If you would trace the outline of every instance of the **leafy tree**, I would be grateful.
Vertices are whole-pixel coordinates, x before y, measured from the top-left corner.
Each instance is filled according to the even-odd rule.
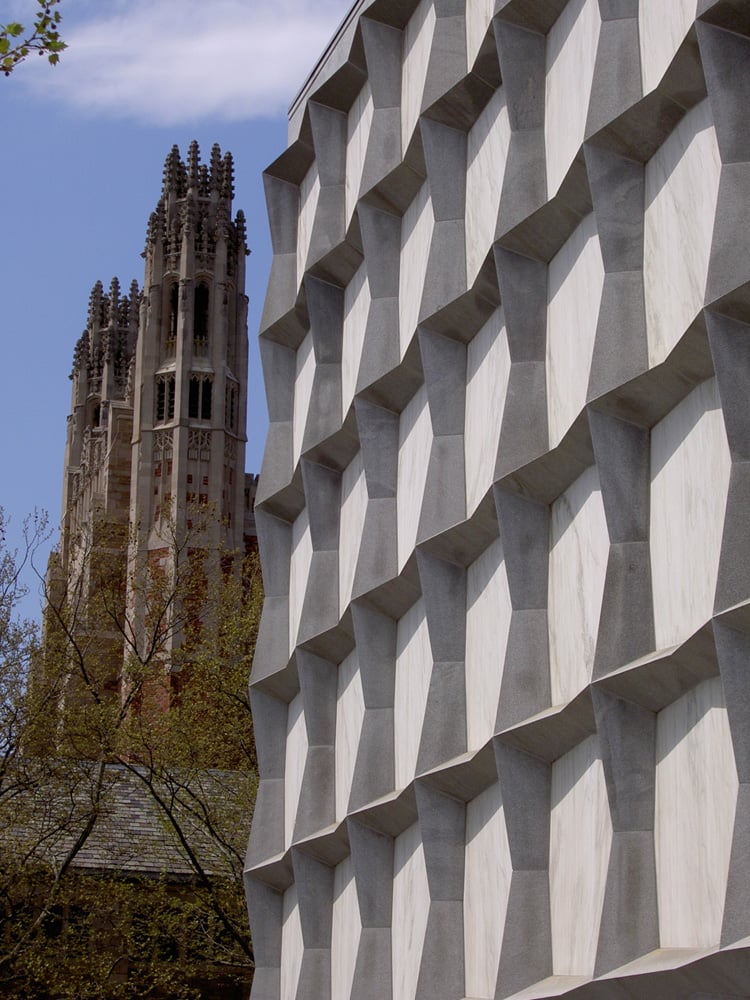
[[[0,24],[0,69],[7,76],[32,52],[36,52],[41,56],[46,56],[50,64],[55,65],[59,62],[60,54],[67,46],[60,37],[59,30],[62,15],[57,8],[60,0],[36,0],[37,7],[32,26],[28,28],[21,23],[12,21],[5,24]]]
[[[79,549],[77,578],[59,587],[48,583],[44,644],[39,642],[34,626],[14,617],[20,596],[19,565],[31,557],[47,529],[43,520],[29,523],[24,553],[8,552],[0,518],[0,824],[4,830],[0,864],[0,995],[60,998],[206,997],[206,982],[220,983],[223,997],[246,995],[254,961],[242,888],[244,849],[258,782],[247,685],[263,593],[256,559],[223,559],[223,571],[213,571],[195,537],[174,538],[168,568],[147,562],[132,567],[147,598],[140,620],[126,602],[121,560],[102,558],[100,549],[84,540]],[[134,815],[145,839],[136,843],[126,825]]]

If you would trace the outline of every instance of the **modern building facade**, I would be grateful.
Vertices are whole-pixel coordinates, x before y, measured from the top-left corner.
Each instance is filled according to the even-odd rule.
[[[274,257],[260,335],[271,422],[256,507],[266,600],[251,684],[261,782],[248,857],[247,885],[256,953],[255,1000],[450,1000],[516,997],[715,998],[750,994],[750,612],[750,427],[747,402],[750,383],[750,4],[738,0],[364,0],[352,10],[290,111],[289,147],[265,174]]]
[[[243,552],[248,531],[254,534],[252,507],[256,480],[245,474],[247,379],[247,345],[245,281],[246,232],[243,212],[232,218],[234,171],[231,155],[214,146],[208,164],[201,164],[198,146],[194,141],[184,162],[174,146],[164,166],[162,194],[147,227],[143,291],[133,282],[128,295],[122,295],[116,278],[106,294],[99,282],[92,291],[86,328],[75,348],[64,468],[61,542],[49,568],[53,593],[86,609],[105,569],[108,584],[122,580],[123,612],[134,626],[147,615],[147,592],[132,567],[163,565],[169,571],[177,541],[194,536],[203,552]],[[97,635],[97,644],[110,644],[114,687],[123,682],[123,629],[108,636]]]

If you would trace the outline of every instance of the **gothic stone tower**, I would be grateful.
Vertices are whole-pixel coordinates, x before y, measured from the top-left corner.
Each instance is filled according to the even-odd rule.
[[[231,155],[213,146],[209,165],[201,164],[197,142],[191,143],[186,164],[174,146],[165,163],[162,196],[149,222],[145,252],[146,264],[135,365],[132,464],[130,500],[131,564],[161,565],[170,573],[176,550],[190,537],[203,553],[242,550],[244,525],[247,364],[246,299],[244,292],[246,244],[244,215],[240,211],[232,222],[233,166]],[[129,604],[137,622],[144,609],[137,607],[144,594],[131,571]]]

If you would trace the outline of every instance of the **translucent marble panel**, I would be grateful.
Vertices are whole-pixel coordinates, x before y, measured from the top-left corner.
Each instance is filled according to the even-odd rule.
[[[373,102],[369,82],[361,90],[348,113],[347,120],[347,140],[345,186],[345,197],[347,226],[353,214],[359,193],[373,113]]]
[[[415,998],[429,910],[430,901],[423,848],[418,827],[416,823],[394,839],[394,871],[392,913],[392,994],[394,998]]]
[[[490,23],[495,11],[495,0],[474,0],[466,5],[466,32],[467,64],[469,68],[473,66],[488,30],[490,30]]]
[[[644,94],[648,93],[656,87],[664,74],[693,23],[697,12],[697,0],[660,0],[656,3],[652,0],[640,0],[638,15],[642,81]]]
[[[510,127],[504,89],[500,87],[495,93],[469,132],[467,148],[466,203],[465,213],[467,260],[467,286],[472,286],[482,265],[493,244],[497,222],[504,171],[510,138]]]
[[[722,686],[719,677],[704,682],[659,713],[657,720],[657,748],[655,838],[660,941],[662,947],[702,947],[719,946],[738,788],[738,780]]]
[[[552,705],[565,704],[589,683],[592,672],[603,591],[609,552],[609,540],[597,469],[592,465],[552,504],[551,512],[548,602],[550,649],[551,693]]]
[[[294,395],[293,430],[293,461],[296,465],[301,453],[315,372],[315,357],[312,336],[309,332],[297,349]]]
[[[349,602],[354,578],[367,505],[368,496],[361,452],[359,451],[344,471],[341,483],[341,503],[339,545],[339,607],[341,614]]]
[[[603,767],[599,757],[597,736],[591,736],[552,764],[550,832],[550,887],[553,970],[555,975],[593,975],[612,837],[612,832]]]
[[[397,789],[405,788],[414,777],[417,761],[432,669],[432,656],[423,602],[420,598],[400,619],[397,626],[397,649],[395,679],[394,710],[395,785]]]
[[[310,530],[308,513],[305,508],[298,516],[292,526],[292,548],[290,566],[289,612],[289,643],[290,655],[295,645],[305,596],[312,555],[312,542]]]
[[[570,0],[547,35],[545,113],[545,140],[548,198],[556,193],[583,141],[594,71],[601,22],[598,0]]]
[[[467,515],[471,516],[491,486],[493,480],[510,369],[510,360],[503,311],[500,307],[469,344],[467,350],[467,375],[464,444],[467,506]]]
[[[300,284],[305,269],[312,233],[313,226],[320,188],[317,165],[314,161],[300,184],[300,208],[298,220],[297,241],[297,280]]]
[[[342,422],[345,418],[354,399],[371,299],[365,263],[363,263],[354,275],[345,289],[341,371],[342,385]]]
[[[285,807],[284,812],[286,847],[292,842],[296,816],[306,760],[308,745],[307,733],[304,715],[302,696],[300,691],[288,706],[286,752],[284,778]]]
[[[298,901],[298,894],[296,885],[292,885],[284,894],[282,908],[282,954],[280,980],[280,1000],[296,1000],[296,994],[302,962],[304,949]]]
[[[477,749],[489,740],[494,732],[503,673],[505,653],[512,610],[501,541],[498,539],[477,559],[468,567],[467,578],[466,658],[467,750]]]
[[[712,616],[731,463],[716,381],[711,379],[697,387],[651,431],[651,471],[650,540],[656,644],[658,649],[671,646],[687,638]]]
[[[645,178],[644,279],[649,358],[651,366],[662,363],[703,306],[721,168],[720,157],[712,121],[709,101],[705,100],[690,111],[646,165]]]
[[[411,555],[416,541],[433,436],[426,391],[423,385],[401,413],[399,433],[398,476],[397,496],[398,564],[399,571]]]
[[[467,997],[494,1000],[512,871],[510,853],[499,785],[495,783],[466,805],[466,834],[464,900],[465,993]]]
[[[331,1000],[350,1000],[361,930],[361,925],[352,858],[348,857],[334,868],[331,956]]]
[[[401,357],[405,354],[407,348],[415,333],[418,321],[434,223],[434,218],[428,186],[425,182],[407,209],[402,219],[399,286],[399,338]]]
[[[549,425],[550,447],[556,447],[585,404],[604,279],[604,269],[594,213],[584,219],[550,262],[548,272],[547,345],[547,404]]]
[[[401,132],[402,150],[406,149],[419,117],[428,66],[436,16],[431,0],[421,0],[405,28],[403,42],[401,117]]]
[[[335,805],[337,823],[346,817],[365,710],[362,685],[357,652],[355,648],[340,665],[338,672],[336,714],[335,759]]]

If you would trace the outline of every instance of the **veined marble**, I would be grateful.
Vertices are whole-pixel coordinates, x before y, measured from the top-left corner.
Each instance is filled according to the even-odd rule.
[[[466,6],[466,34],[467,64],[469,68],[473,66],[486,35],[491,28],[491,21],[495,11],[495,5],[494,0],[476,0]]]
[[[287,847],[292,842],[308,747],[307,731],[305,720],[302,694],[300,691],[289,704],[288,713],[285,766],[284,777],[284,811],[285,839]]]
[[[349,224],[356,206],[363,171],[374,107],[369,84],[365,84],[353,104],[347,115],[347,138],[345,184],[346,223]]]
[[[342,422],[346,417],[354,397],[361,359],[365,333],[371,299],[366,267],[364,263],[358,268],[345,290],[344,301],[344,317],[342,343],[341,377],[342,383]]]
[[[672,61],[694,21],[697,10],[697,0],[659,0],[658,4],[650,0],[640,0],[638,13],[641,66],[641,74],[644,94],[648,93],[656,87]]]
[[[316,364],[312,336],[309,332],[298,348],[296,358],[296,372],[294,394],[293,433],[293,460],[295,464],[300,458],[309,408]]]
[[[603,768],[598,749],[598,737],[591,736],[552,764],[549,877],[550,885],[553,969],[554,975],[591,976],[594,970],[612,837],[612,829]]]
[[[653,428],[651,434],[651,474],[650,539],[656,648],[666,648],[686,639],[712,616],[731,463],[716,380],[712,379],[698,386]]]
[[[603,591],[610,545],[597,468],[592,465],[554,502],[551,509],[550,550],[548,593],[551,690],[552,705],[563,704],[575,697],[591,680]]]
[[[464,890],[464,922],[465,992],[467,997],[494,1000],[512,871],[512,866],[499,784],[495,783],[466,805],[466,836]]]
[[[357,453],[344,471],[341,483],[341,505],[339,539],[339,608],[343,611],[350,601],[368,499],[367,489],[361,451]]]
[[[285,959],[281,969],[280,980],[280,1000],[296,1000],[297,988],[301,968],[304,949],[298,901],[298,890],[294,883],[283,895],[282,916],[282,949]]]
[[[335,866],[334,873],[331,956],[331,1000],[350,1000],[355,971],[357,953],[361,932],[361,924],[353,864],[350,856]]]
[[[657,744],[655,838],[660,938],[661,948],[715,947],[720,940],[738,789],[738,780],[721,680],[717,677],[705,681],[660,712],[657,719]]]
[[[346,817],[365,711],[364,699],[357,651],[356,647],[341,663],[338,670],[335,751],[335,798],[336,820],[341,821]]]
[[[400,619],[397,626],[397,646],[394,701],[395,784],[397,789],[405,788],[414,777],[418,756],[423,722],[432,670],[432,655],[423,601],[419,599]]]
[[[407,209],[402,219],[399,288],[399,340],[402,358],[416,332],[434,224],[434,218],[428,185],[424,183]]]
[[[705,100],[688,112],[646,166],[645,179],[644,279],[649,358],[652,367],[666,358],[703,306],[721,170],[721,164],[709,101]]]
[[[556,447],[585,403],[604,280],[604,269],[594,213],[584,219],[550,262],[548,272],[547,345],[547,401],[550,447]]]
[[[401,414],[399,432],[397,507],[397,545],[399,570],[403,567],[413,549],[417,537],[422,501],[426,480],[433,437],[426,390],[423,385],[415,394]]]
[[[557,192],[583,141],[593,78],[601,23],[598,0],[571,0],[563,10],[547,36],[545,114],[545,140],[548,198]]]
[[[311,166],[300,184],[300,206],[297,236],[297,283],[300,284],[305,270],[320,189],[320,184],[317,163],[314,162]]]
[[[307,508],[298,515],[292,526],[292,545],[290,565],[289,616],[289,647],[291,652],[296,642],[306,590],[308,577],[312,558],[312,543]]]
[[[510,126],[504,90],[501,86],[495,93],[469,132],[467,146],[466,196],[465,218],[467,259],[467,287],[472,286],[487,255],[491,250],[494,241],[503,182],[502,167],[506,162],[510,138]]]
[[[393,899],[392,910],[392,986],[394,998],[410,998],[415,996],[429,911],[430,900],[423,847],[418,823],[415,823],[394,839]]]
[[[466,645],[465,668],[466,672],[467,750],[477,749],[486,743],[494,734],[503,673],[505,654],[512,610],[501,540],[498,539],[478,558],[469,566],[467,574]]]
[[[406,150],[419,117],[430,55],[436,17],[432,0],[421,0],[405,28],[403,42],[402,72],[401,127],[402,152]]]

